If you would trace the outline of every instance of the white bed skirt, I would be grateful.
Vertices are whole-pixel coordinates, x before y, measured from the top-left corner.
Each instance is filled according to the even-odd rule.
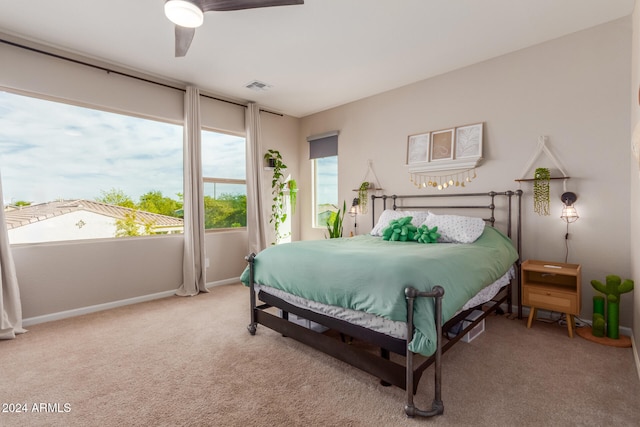
[[[295,306],[338,319],[381,333],[388,335],[395,338],[406,339],[407,335],[406,323],[398,321],[389,320],[380,316],[364,312],[336,306],[328,305],[308,300],[268,286],[256,284],[256,290],[265,292],[285,301]],[[461,311],[483,304],[489,301],[505,286],[515,277],[515,269],[513,266],[501,278],[484,288],[464,305]]]

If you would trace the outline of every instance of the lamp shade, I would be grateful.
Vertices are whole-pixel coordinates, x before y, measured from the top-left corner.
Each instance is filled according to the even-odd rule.
[[[359,198],[354,198],[352,204],[352,205],[348,212],[349,215],[354,216],[360,214],[360,203]]]
[[[194,28],[201,26],[203,22],[204,15],[202,10],[198,6],[191,2],[183,0],[167,0],[164,7],[165,14],[169,20],[175,24],[183,27]]]
[[[565,222],[570,223],[575,222],[579,217],[576,210],[574,206],[570,205],[569,206],[565,205],[562,210],[561,217]]]

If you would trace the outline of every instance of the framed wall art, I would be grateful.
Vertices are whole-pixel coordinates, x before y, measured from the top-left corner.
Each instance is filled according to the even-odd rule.
[[[430,133],[423,133],[421,134],[411,135],[408,137],[407,148],[407,165],[410,165],[418,163],[427,162],[429,159],[429,153]]]
[[[431,161],[452,160],[454,152],[454,129],[446,129],[448,130],[435,131],[431,133],[431,140],[430,159]]]
[[[469,125],[456,128],[455,145],[455,158],[457,159],[475,157],[480,157],[482,154],[483,123]]]
[[[408,136],[406,163],[410,173],[417,174],[426,172],[469,169],[477,167],[483,161],[483,122],[421,133]]]

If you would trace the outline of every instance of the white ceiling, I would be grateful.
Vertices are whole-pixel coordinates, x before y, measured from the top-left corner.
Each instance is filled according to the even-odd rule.
[[[635,0],[306,0],[304,5],[266,8],[227,12],[206,12],[203,26],[197,29],[190,49],[185,58],[174,58],[173,24],[163,14],[164,0],[0,0],[0,32],[21,37],[170,79],[196,85],[205,91],[241,101],[255,101],[273,110],[297,117],[301,117],[405,85],[628,15],[633,11]],[[256,92],[243,87],[254,79],[274,86],[266,92]]]

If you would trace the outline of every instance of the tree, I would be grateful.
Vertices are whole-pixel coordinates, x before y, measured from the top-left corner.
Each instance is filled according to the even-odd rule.
[[[164,197],[161,191],[150,191],[140,196],[140,201],[137,207],[143,211],[169,216],[177,217],[178,216],[176,212],[182,208],[182,203],[168,197]]]
[[[246,195],[223,194],[215,198],[208,196],[204,196],[205,224],[205,229],[246,227]]]
[[[116,226],[116,230],[115,237],[126,237],[135,236],[148,235],[152,234],[151,230],[154,224],[151,222],[144,222],[144,229],[140,231],[140,223],[137,217],[137,212],[134,210],[124,215],[124,219],[120,219],[115,221]]]
[[[103,203],[108,204],[130,208],[136,208],[135,204],[129,196],[125,195],[123,191],[119,189],[112,188],[108,191],[101,190],[102,197],[96,197],[96,201]]]

